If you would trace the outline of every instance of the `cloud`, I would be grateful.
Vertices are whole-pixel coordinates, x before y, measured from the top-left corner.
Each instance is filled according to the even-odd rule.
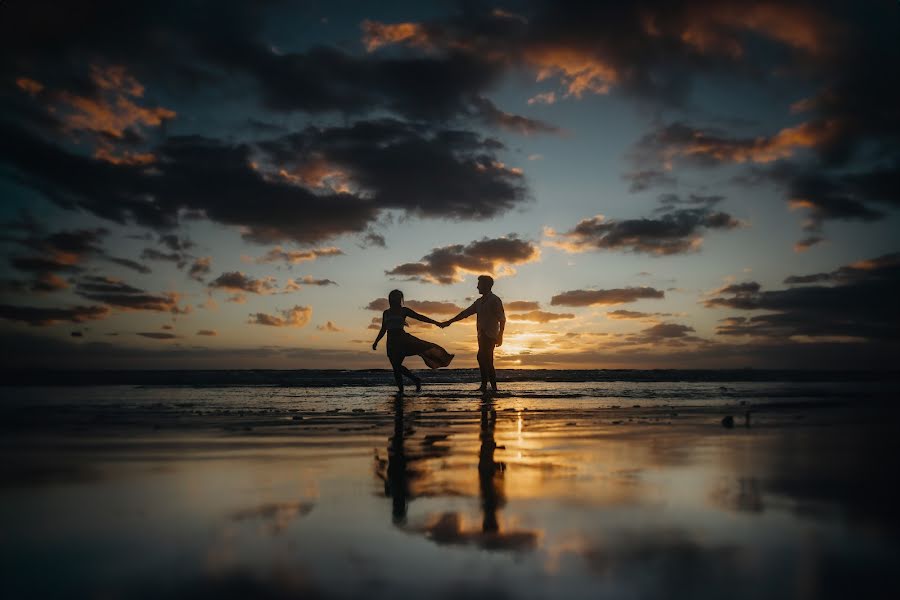
[[[706,341],[690,334],[695,331],[693,327],[681,324],[673,323],[658,323],[642,330],[637,334],[627,336],[626,339],[629,343],[642,344],[656,344],[667,343],[675,339],[679,344],[685,341],[700,342]]]
[[[288,279],[285,285],[284,291],[287,292],[298,291],[305,285],[322,286],[337,285],[337,283],[329,279],[317,279],[308,275],[301,278]]]
[[[452,302],[446,301],[433,301],[429,300],[421,301],[404,299],[404,305],[417,312],[424,314],[455,315],[462,311],[464,307],[461,307]],[[370,302],[365,309],[376,311],[385,311],[389,306],[387,298],[379,298]]]
[[[254,324],[278,327],[303,327],[308,323],[312,315],[312,307],[296,305],[292,308],[279,311],[280,316],[263,313],[250,314],[249,324]]]
[[[325,324],[317,326],[316,329],[320,331],[332,333],[342,332],[344,330],[335,325],[332,321],[328,320]]]
[[[129,259],[117,257],[107,257],[106,259],[109,261],[142,274],[147,274],[153,271],[150,268],[136,261]],[[142,258],[145,258],[142,254]]]
[[[839,27],[829,15],[812,7],[774,4],[759,5],[736,2],[695,1],[673,5],[655,1],[638,5],[530,2],[528,19],[510,19],[497,12],[470,6],[453,16],[419,23],[384,23],[368,21],[364,26],[363,41],[371,53],[395,44],[429,55],[466,55],[476,57],[480,62],[506,69],[523,68],[530,70],[540,82],[557,81],[559,96],[575,98],[608,93],[617,88],[657,103],[676,103],[685,97],[694,76],[720,73],[726,70],[742,72],[754,60],[770,60],[794,53],[825,60],[838,39],[835,34]],[[761,57],[748,56],[750,48],[768,49],[767,44],[789,52],[760,52]]]
[[[764,136],[743,138],[731,137],[721,131],[701,129],[679,122],[664,126],[644,136],[637,146],[636,152],[641,155],[654,155],[656,161],[667,170],[671,169],[675,158],[681,158],[703,166],[721,163],[768,163],[791,157],[800,149],[827,147],[839,133],[837,123],[813,121],[782,129],[772,136]]]
[[[171,333],[159,332],[138,332],[135,334],[147,338],[161,340],[168,340],[175,339],[179,336]]]
[[[0,308],[0,318],[26,323],[32,326],[46,326],[64,322],[82,323],[91,320],[105,319],[109,314],[110,310],[105,306],[77,306],[65,308],[18,306],[2,304]]]
[[[667,195],[657,211],[663,213],[657,218],[628,219],[619,221],[608,220],[602,215],[582,220],[572,229],[560,235],[550,228],[545,231],[547,237],[546,244],[570,253],[577,253],[592,250],[622,250],[659,256],[681,254],[698,250],[703,240],[701,233],[705,230],[730,230],[741,226],[741,222],[726,213],[712,210],[710,206],[721,199],[717,196],[711,197],[692,196],[685,202],[673,195]],[[704,204],[699,208],[676,208],[683,203]]]
[[[389,275],[429,283],[436,283],[445,285],[462,281],[466,274],[500,274],[515,273],[511,266],[537,261],[540,256],[540,249],[531,242],[520,239],[514,234],[499,238],[485,238],[472,242],[467,245],[458,244],[434,249],[417,263],[403,263],[385,273]]]
[[[589,306],[604,306],[635,302],[641,299],[660,299],[664,297],[664,292],[650,287],[630,287],[626,288],[593,290],[571,290],[551,297],[551,305],[556,306],[584,307]]]
[[[805,252],[814,246],[819,244],[826,240],[822,236],[813,235],[802,239],[795,243],[793,248],[795,252],[801,253]]]
[[[253,259],[256,264],[265,264],[277,262],[284,262],[288,264],[297,264],[303,262],[315,260],[321,257],[339,256],[344,255],[343,251],[336,247],[329,247],[307,250],[285,250],[280,246],[276,246],[261,257]]]
[[[188,238],[181,238],[175,234],[166,234],[160,236],[158,240],[160,244],[165,245],[171,252],[185,252],[196,245]]]
[[[276,281],[274,277],[267,277],[258,279],[240,272],[225,272],[209,283],[208,287],[214,289],[221,289],[233,292],[245,292],[264,295],[274,293],[277,289]]]
[[[553,90],[549,92],[540,93],[528,99],[527,104],[531,105],[536,104],[554,104],[557,100],[556,94]]]
[[[507,312],[526,311],[540,310],[540,304],[535,301],[510,301],[504,303],[504,307]]]
[[[569,313],[556,313],[539,310],[534,310],[522,313],[514,313],[509,315],[508,319],[512,321],[523,321],[541,323],[546,323],[558,320],[574,319],[576,315]]]
[[[615,310],[606,312],[606,317],[614,320],[654,320],[658,317],[668,317],[673,315],[670,313],[651,313],[627,310]]]
[[[204,277],[211,272],[212,258],[213,257],[208,256],[204,257],[200,257],[196,258],[190,267],[188,273],[189,277],[202,283],[204,281]]]
[[[167,292],[155,295],[127,284],[121,280],[112,277],[96,276],[84,276],[76,282],[75,293],[87,299],[103,303],[122,310],[140,310],[164,312],[170,312],[174,314],[183,314],[191,310],[190,306],[180,307],[178,303],[181,296],[176,292]]]
[[[385,211],[396,210],[427,218],[480,219],[492,218],[524,203],[528,198],[522,172],[506,166],[495,157],[500,142],[465,131],[431,129],[386,118],[343,127],[315,128],[251,145],[230,143],[199,136],[169,136],[153,148],[159,159],[150,170],[140,166],[105,163],[53,143],[15,124],[0,122],[0,157],[15,173],[20,184],[34,189],[63,208],[78,208],[108,220],[142,225],[163,231],[175,227],[188,213],[225,225],[239,227],[247,240],[265,243],[289,240],[306,246],[344,234],[365,232]],[[345,175],[334,187],[310,185],[291,175],[295,170],[324,161]]]
[[[727,286],[717,291],[703,303],[708,307],[767,312],[749,317],[737,316],[723,320],[717,330],[720,335],[786,338],[830,338],[848,340],[895,340],[900,338],[900,328],[896,320],[895,298],[900,291],[900,254],[893,253],[843,266],[831,272],[789,277],[784,282],[800,286],[781,290],[764,291],[758,282],[749,282]]]
[[[533,135],[543,133],[561,134],[562,130],[554,125],[538,120],[505,112],[496,107],[490,100],[481,96],[474,98],[474,106],[477,112],[486,123],[523,135]]]
[[[197,331],[196,335],[201,336],[216,336],[218,335],[216,330],[204,329],[202,329]]]

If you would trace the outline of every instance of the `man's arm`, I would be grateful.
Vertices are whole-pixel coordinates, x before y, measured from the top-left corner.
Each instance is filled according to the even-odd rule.
[[[454,317],[448,320],[443,322],[442,326],[445,327],[455,322],[469,317],[477,313],[477,299],[471,306],[464,310]]]
[[[496,347],[500,347],[502,345],[504,332],[506,323],[505,311],[501,300],[497,298],[498,309],[499,323],[499,329],[498,338],[496,343]]]

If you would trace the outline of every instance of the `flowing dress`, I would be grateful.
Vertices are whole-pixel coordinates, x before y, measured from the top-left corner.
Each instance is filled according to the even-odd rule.
[[[420,339],[408,333],[403,329],[406,325],[406,317],[411,311],[404,306],[402,314],[392,314],[390,310],[385,311],[383,317],[385,327],[387,331],[387,354],[389,358],[404,358],[408,356],[419,355],[430,369],[448,366],[455,355],[449,353],[443,348],[435,343]]]

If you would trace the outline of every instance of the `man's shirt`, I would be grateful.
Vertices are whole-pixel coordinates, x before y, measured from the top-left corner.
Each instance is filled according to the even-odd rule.
[[[475,314],[477,319],[476,326],[477,332],[479,336],[485,336],[492,339],[498,339],[500,330],[500,324],[506,321],[505,313],[501,299],[493,293],[489,292],[476,299],[473,304],[462,313],[462,319]]]

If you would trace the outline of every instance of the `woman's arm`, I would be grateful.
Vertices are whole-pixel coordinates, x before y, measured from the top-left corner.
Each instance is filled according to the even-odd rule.
[[[377,349],[377,345],[384,336],[386,332],[384,313],[383,315],[381,328],[375,340],[372,345],[372,349],[375,350]]]
[[[426,316],[420,314],[412,310],[413,309],[406,308],[407,316],[411,317],[417,320],[438,326],[442,325],[440,323]]]

